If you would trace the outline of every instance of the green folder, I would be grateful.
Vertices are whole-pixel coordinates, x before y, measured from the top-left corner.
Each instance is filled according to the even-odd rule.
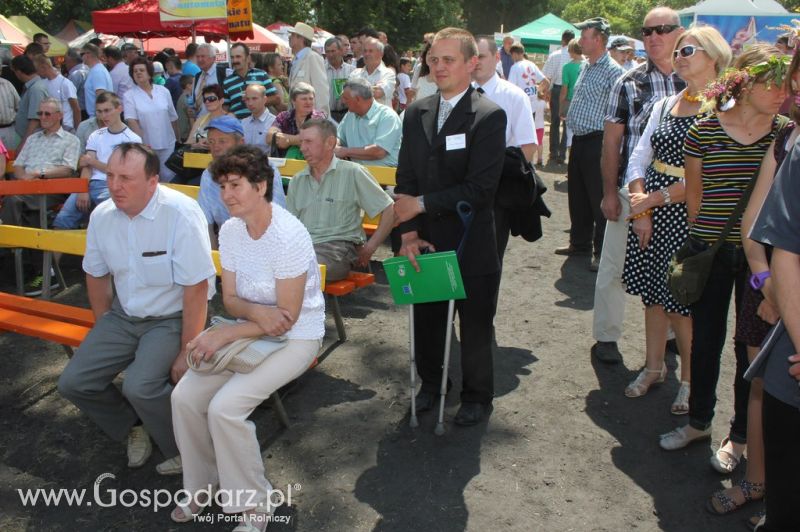
[[[425,254],[417,256],[417,261],[420,267],[420,272],[416,271],[406,257],[395,257],[384,260],[383,264],[395,304],[400,305],[464,299],[466,295],[455,251],[448,251]]]

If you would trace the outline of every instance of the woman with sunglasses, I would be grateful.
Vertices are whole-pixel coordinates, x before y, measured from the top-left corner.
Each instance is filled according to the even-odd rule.
[[[670,258],[684,242],[688,234],[686,219],[683,143],[687,132],[700,112],[700,92],[727,67],[731,59],[731,51],[723,36],[714,28],[707,26],[687,30],[677,39],[673,62],[674,71],[686,82],[687,87],[675,96],[667,97],[655,103],[645,130],[631,157],[626,177],[631,199],[631,220],[623,276],[628,293],[641,296],[645,309],[646,353],[645,367],[625,390],[625,395],[633,398],[645,395],[651,385],[663,382],[667,372],[664,360],[664,348],[669,324],[675,332],[681,360],[679,390],[670,410],[673,415],[688,414],[692,325],[689,309],[675,301],[667,287],[666,274]]]
[[[211,120],[228,114],[233,115],[225,110],[224,106],[223,91],[221,85],[213,84],[203,88],[202,93],[203,104],[207,112],[195,121],[193,126],[187,138],[186,143],[194,149],[208,149],[207,134],[207,125]]]
[[[785,97],[784,79],[787,69],[775,47],[757,43],[738,56],[732,69],[725,72],[704,94],[716,114],[696,121],[689,130],[684,144],[687,218],[689,225],[688,250],[699,254],[717,241],[740,199],[746,192],[775,136],[788,121],[776,114]],[[691,371],[692,390],[689,400],[689,423],[660,436],[660,446],[666,450],[680,449],[694,441],[710,438],[722,350],[726,339],[729,303],[735,286],[736,297],[736,321],[741,319],[741,294],[747,280],[739,219],[714,256],[709,276],[700,298],[689,307],[695,319],[692,332]],[[736,375],[734,385],[734,415],[728,438],[734,444],[744,446],[747,441],[747,411],[749,384],[742,378],[749,363],[745,343],[735,341]],[[738,484],[743,501],[760,499],[764,492],[764,485],[744,480]]]
[[[773,326],[778,320],[778,299],[770,272],[772,247],[748,238],[743,238],[743,247],[749,266],[747,270],[748,281],[743,290],[741,309],[741,317],[737,322],[735,339],[747,346],[748,361],[753,362]],[[800,55],[795,55],[785,78],[785,87],[793,104],[790,110],[792,121],[778,133],[763,160],[755,187],[742,220],[742,235],[749,235],[760,212],[778,170],[786,161],[798,136],[797,124],[800,119],[798,96],[800,92]],[[748,407],[746,474],[744,478],[745,486],[738,483],[729,488],[714,493],[709,503],[709,509],[718,514],[725,514],[738,509],[747,501],[745,488],[749,485],[765,485],[765,452],[762,420],[763,394],[765,384],[761,373],[751,379]],[[730,472],[739,464],[745,446],[731,443],[725,439],[712,459],[712,465],[722,473]],[[763,517],[762,511],[749,521],[754,525]],[[775,492],[770,490],[770,500]]]

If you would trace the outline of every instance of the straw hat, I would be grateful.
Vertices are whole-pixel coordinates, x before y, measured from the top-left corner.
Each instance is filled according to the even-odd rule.
[[[310,41],[314,41],[314,31],[312,27],[302,22],[296,22],[295,27],[288,30],[289,33],[294,33]]]

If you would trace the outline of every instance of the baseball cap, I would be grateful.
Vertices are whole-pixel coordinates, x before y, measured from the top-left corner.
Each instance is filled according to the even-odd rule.
[[[232,116],[226,115],[212,119],[207,126],[207,129],[216,129],[224,133],[237,133],[240,135],[244,136],[244,130],[239,120]]]
[[[591,28],[595,29],[608,36],[611,32],[611,27],[609,22],[605,18],[599,17],[593,17],[575,25],[575,27],[580,30]]]
[[[633,49],[628,39],[624,37],[616,37],[609,43],[608,48],[611,49],[615,49],[623,51],[629,50]]]

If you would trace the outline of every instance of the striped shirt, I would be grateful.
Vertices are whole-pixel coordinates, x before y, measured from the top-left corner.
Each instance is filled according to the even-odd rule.
[[[778,116],[774,119],[772,131],[750,145],[743,145],[734,140],[725,132],[716,115],[697,120],[690,128],[684,143],[684,153],[686,157],[693,157],[702,160],[702,197],[700,210],[690,230],[690,235],[713,244],[721,233],[751,179],[755,179],[763,158],[775,135],[788,121],[785,117]],[[741,245],[740,219],[733,227],[725,241],[738,245]]]
[[[567,125],[572,131],[574,135],[580,136],[603,131],[609,95],[612,87],[617,80],[623,73],[622,68],[605,53],[594,64],[584,63],[581,68],[567,114]]]
[[[674,95],[685,88],[685,82],[673,73],[664,74],[650,61],[646,62],[628,71],[618,79],[611,91],[605,120],[612,123],[625,125],[625,133],[621,156],[619,173],[620,179],[618,186],[622,186],[622,178],[627,168],[629,158],[635,149],[645,128],[654,104],[665,97]]]
[[[243,100],[244,92],[247,84],[260,84],[265,86],[267,97],[274,94],[278,91],[273,85],[271,80],[265,71],[255,68],[251,68],[243,78],[235,71],[224,79],[223,86],[225,102],[228,107],[229,112],[233,113],[237,119],[241,120],[251,115]]]

